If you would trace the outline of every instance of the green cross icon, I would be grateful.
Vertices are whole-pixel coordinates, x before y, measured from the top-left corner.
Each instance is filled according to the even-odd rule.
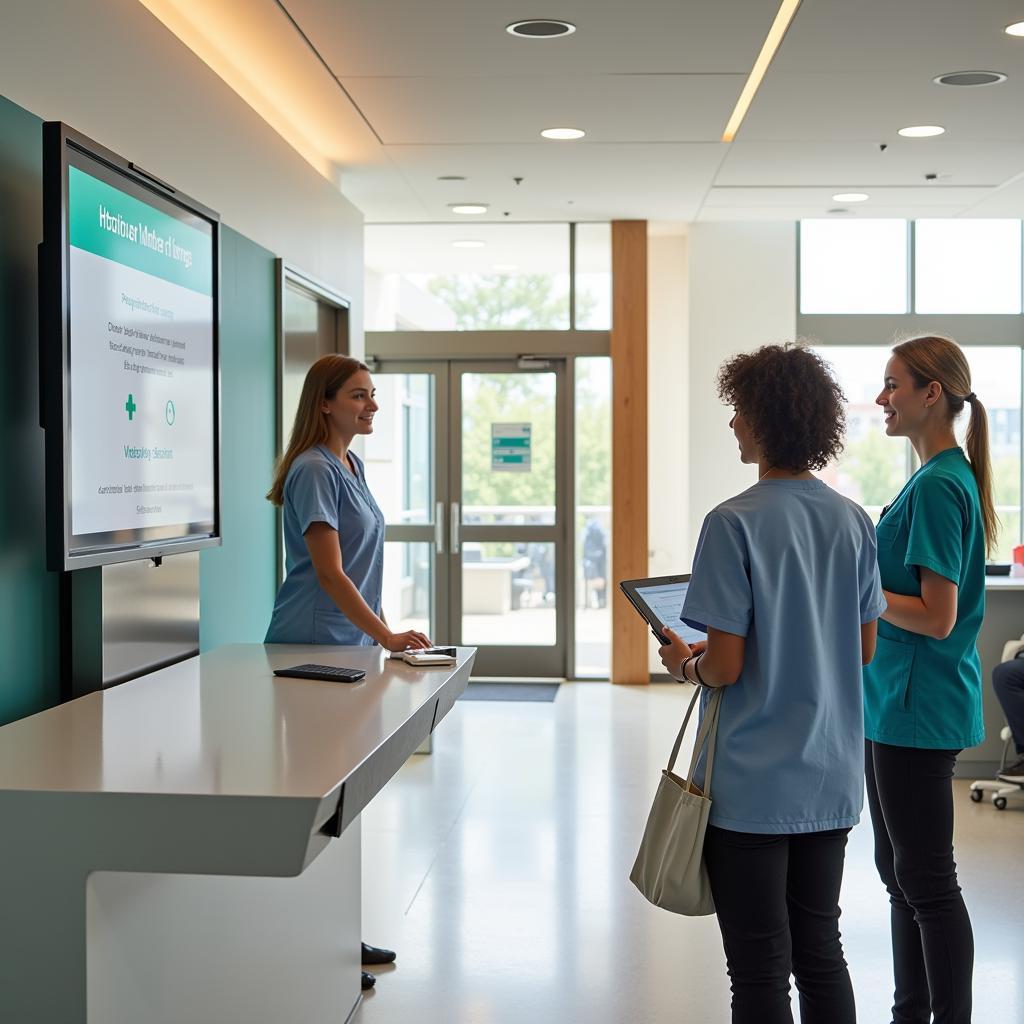
[[[127,401],[124,407],[128,414],[129,421],[132,421],[134,412],[138,409],[133,399],[133,395],[130,393]]]

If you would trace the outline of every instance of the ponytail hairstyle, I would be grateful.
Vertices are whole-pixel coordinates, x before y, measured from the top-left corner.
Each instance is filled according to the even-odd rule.
[[[325,415],[322,410],[323,402],[332,400],[340,389],[356,372],[369,370],[367,366],[354,358],[333,354],[321,357],[308,369],[302,388],[289,443],[284,453],[276,462],[272,487],[265,497],[274,505],[281,506],[284,500],[284,484],[294,460],[305,451],[328,440],[329,434]]]
[[[970,405],[970,417],[966,437],[967,455],[978,487],[987,549],[990,556],[995,545],[999,524],[994,504],[990,455],[988,420],[985,407],[972,390],[970,368],[963,351],[952,339],[935,335],[912,338],[897,345],[891,350],[908,367],[917,387],[924,387],[933,381],[940,385],[946,399],[948,418],[950,424],[962,413],[966,405]]]

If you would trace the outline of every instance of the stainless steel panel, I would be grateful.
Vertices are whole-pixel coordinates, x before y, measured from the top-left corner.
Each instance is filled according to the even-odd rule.
[[[165,558],[159,566],[150,559],[102,567],[101,573],[102,687],[109,686],[199,654],[199,552],[194,552]]]

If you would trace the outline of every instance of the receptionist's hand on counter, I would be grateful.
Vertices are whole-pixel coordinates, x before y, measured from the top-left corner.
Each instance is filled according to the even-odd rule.
[[[407,650],[417,650],[427,648],[432,646],[431,642],[426,635],[415,630],[388,634],[382,644],[384,648],[393,653],[398,653]]]

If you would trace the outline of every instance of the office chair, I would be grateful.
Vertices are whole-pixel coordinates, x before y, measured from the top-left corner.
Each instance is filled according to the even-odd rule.
[[[1006,782],[999,779],[977,780],[970,785],[970,795],[973,802],[981,802],[985,793],[992,793],[991,801],[997,810],[1005,810],[1010,799],[1024,797],[1024,786]],[[1011,661],[1024,651],[1024,635],[1020,639],[1005,643],[1000,662]],[[1004,743],[1000,764],[998,771],[1003,771],[1007,764],[1012,735],[1008,725],[1002,729],[1000,736]]]

